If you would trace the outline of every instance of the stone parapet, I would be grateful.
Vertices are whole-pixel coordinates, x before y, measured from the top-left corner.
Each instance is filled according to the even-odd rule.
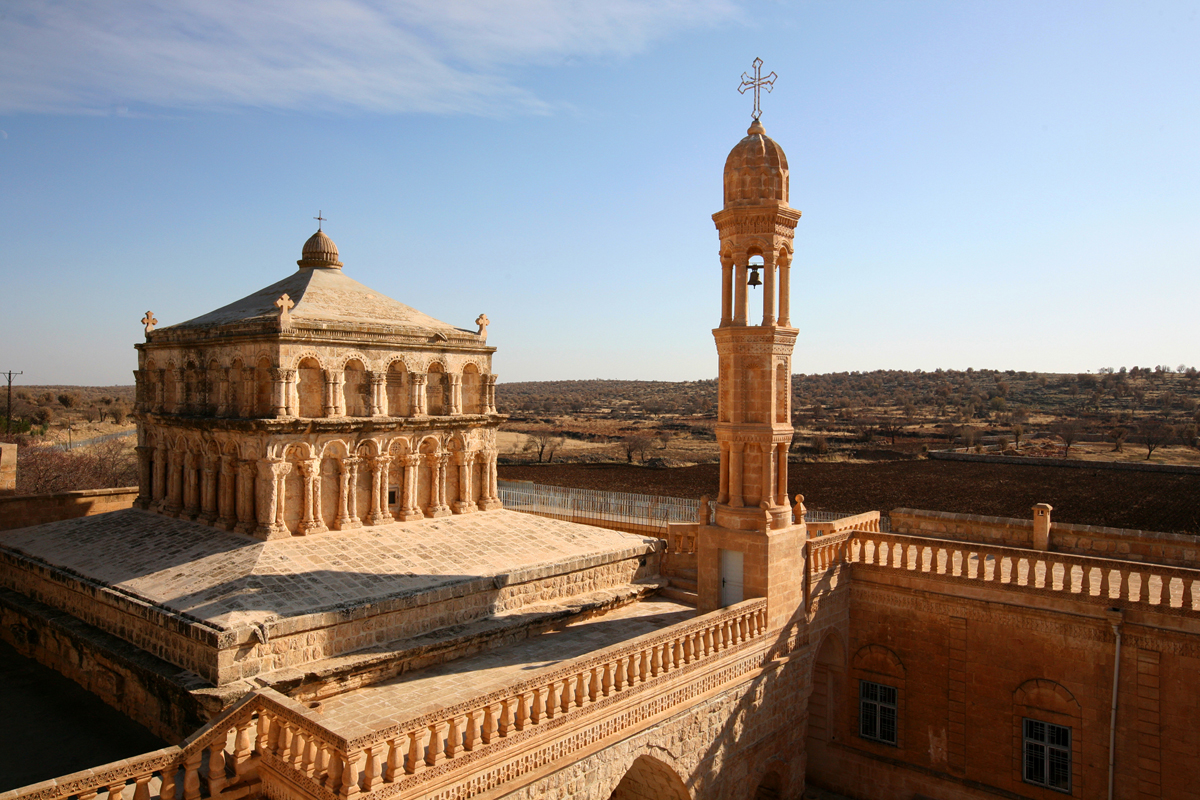
[[[1078,555],[1152,562],[1183,567],[1200,567],[1200,543],[1192,535],[1061,523],[1053,522],[1049,534],[1049,551]],[[938,538],[1011,547],[1034,548],[1034,525],[1032,519],[1018,519],[899,508],[888,513],[893,532],[911,535],[926,535]]]
[[[8,530],[131,508],[138,496],[138,487],[83,490],[51,494],[0,497],[0,530]]]

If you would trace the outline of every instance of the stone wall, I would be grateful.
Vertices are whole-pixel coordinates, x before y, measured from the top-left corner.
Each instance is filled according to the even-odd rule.
[[[1029,718],[1071,727],[1071,797],[1103,797],[1107,791],[1109,723],[1116,640],[1110,618],[1102,608],[1087,609],[1068,600],[1043,600],[1034,607],[1021,607],[998,591],[974,599],[942,592],[930,578],[897,578],[891,585],[881,576],[855,576],[851,590],[850,635],[845,662],[832,665],[827,727],[807,739],[810,782],[852,797],[926,797],[939,800],[993,797],[1053,798],[1064,794],[1024,782],[1021,770],[1021,720]],[[1116,747],[1116,797],[1197,798],[1200,790],[1188,777],[1200,769],[1193,722],[1200,699],[1187,685],[1200,666],[1200,644],[1185,629],[1193,622],[1128,612],[1123,622]],[[859,685],[863,680],[897,687],[898,736],[894,746],[861,738],[859,730]]]
[[[1156,472],[1194,475],[1200,472],[1200,467],[1188,465],[1179,465],[1133,462],[1099,461],[1090,460],[1047,458],[950,451],[931,451],[927,454],[930,459],[1006,464],[1026,466],[1041,466],[1147,472]]]
[[[1200,540],[1191,535],[1058,523],[1052,521],[1049,538],[1049,549],[1054,552],[1194,568],[1200,566]],[[1033,520],[1027,520],[898,508],[890,512],[892,531],[897,533],[1009,547],[1033,548]]]
[[[85,490],[52,494],[0,497],[0,530],[7,530],[131,508],[138,494],[138,487]]]

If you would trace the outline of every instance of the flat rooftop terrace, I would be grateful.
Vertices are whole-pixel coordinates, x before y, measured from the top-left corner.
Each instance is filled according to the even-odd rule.
[[[656,572],[659,540],[504,510],[266,541],[136,509],[129,509],[0,533],[0,579],[4,585],[126,639],[168,662],[194,671],[217,685],[271,670],[291,667],[532,605],[622,586]]]
[[[695,607],[666,599],[651,597],[508,646],[407,673],[388,680],[325,699],[319,706],[320,723],[349,740],[389,726],[400,719],[428,714],[518,683],[534,672],[693,619],[696,615]]]

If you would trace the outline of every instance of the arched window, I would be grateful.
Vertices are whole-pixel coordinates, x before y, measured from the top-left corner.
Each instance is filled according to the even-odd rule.
[[[397,360],[390,363],[386,376],[386,388],[389,416],[398,417],[406,417],[411,415],[409,394],[410,390],[410,382],[408,372],[405,365],[402,361]]]
[[[298,366],[298,384],[297,389],[299,400],[299,417],[324,417],[324,372],[316,359],[308,357],[301,360]]]
[[[1079,781],[1082,771],[1082,722],[1081,705],[1067,688],[1053,680],[1035,679],[1024,682],[1013,692],[1013,711],[1014,741],[1019,743],[1020,750],[1013,754],[1020,782],[1070,794]]]
[[[345,379],[344,386],[344,402],[347,416],[356,417],[362,417],[369,416],[369,395],[370,387],[363,362],[357,359],[351,359],[346,364],[344,370]]]
[[[482,387],[481,378],[478,368],[473,364],[468,364],[464,367],[462,379],[462,413],[467,414],[482,414],[484,407],[481,388]]]
[[[242,360],[239,358],[234,360],[229,372],[229,381],[227,401],[227,415],[235,417],[246,415],[245,404],[245,385]]]
[[[861,741],[904,748],[903,728],[904,718],[905,669],[896,654],[888,648],[878,645],[866,645],[856,653],[853,660],[854,691],[857,699],[858,715],[858,735]]]
[[[446,375],[444,369],[440,363],[434,363],[429,367],[427,382],[427,406],[428,414],[432,416],[442,416],[448,413],[447,403],[448,395],[446,384]]]

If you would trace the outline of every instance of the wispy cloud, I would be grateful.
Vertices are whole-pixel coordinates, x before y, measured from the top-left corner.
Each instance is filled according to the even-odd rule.
[[[0,27],[0,113],[27,112],[109,113],[118,108],[138,106],[178,109],[247,106],[292,109],[486,114],[547,111],[547,103],[519,84],[520,67],[570,58],[633,54],[683,28],[716,24],[735,15],[733,0],[376,0],[48,0],[5,9]]]

